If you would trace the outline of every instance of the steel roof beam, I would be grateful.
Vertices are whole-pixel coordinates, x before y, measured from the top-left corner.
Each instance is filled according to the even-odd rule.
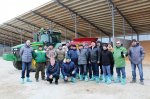
[[[60,2],[60,0],[53,0],[55,1],[63,7],[65,8],[74,14],[75,14],[88,23],[92,26],[96,28],[96,29],[100,31],[104,34],[108,36],[110,36],[110,33],[108,33],[103,30],[97,26],[93,23],[91,22],[87,19],[79,14],[73,10],[71,9],[67,6]]]

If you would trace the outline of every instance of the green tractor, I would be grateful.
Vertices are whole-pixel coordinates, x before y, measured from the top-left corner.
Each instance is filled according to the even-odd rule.
[[[53,44],[55,48],[59,48],[58,47],[61,43],[61,34],[60,32],[56,32],[51,30],[46,31],[45,29],[41,28],[41,30],[37,33],[34,34],[34,39],[33,37],[34,42],[31,43],[31,47],[35,50],[38,49],[38,46],[41,45],[43,46],[44,49],[44,46],[50,46],[48,45]],[[15,46],[11,48],[11,54],[3,54],[3,59],[7,61],[13,61],[13,65],[16,69],[21,70],[22,68],[22,63],[21,58],[19,54],[21,47],[25,46],[23,45],[25,44],[21,44],[16,46]],[[35,71],[36,67],[36,62],[34,60],[33,58],[32,63],[31,71]]]

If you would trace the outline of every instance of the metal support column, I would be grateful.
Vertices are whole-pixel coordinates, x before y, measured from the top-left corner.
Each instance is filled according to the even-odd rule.
[[[133,38],[133,29],[131,27],[131,41]]]
[[[139,34],[137,34],[137,40],[139,43]]]
[[[113,37],[112,35],[113,46],[115,46],[115,33],[114,20],[114,6],[112,5],[111,4],[111,8],[112,12],[111,10],[112,18],[112,29]]]
[[[123,28],[124,40],[125,40],[126,33],[125,24],[125,19],[123,17]]]

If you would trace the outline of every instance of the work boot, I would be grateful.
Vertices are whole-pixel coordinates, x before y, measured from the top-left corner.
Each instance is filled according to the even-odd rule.
[[[100,81],[99,77],[95,77],[96,84],[97,83],[101,82]]]
[[[88,77],[86,75],[85,77],[85,81],[87,82],[88,81]]]
[[[111,80],[110,77],[107,77],[107,81],[106,84],[111,84]]]
[[[116,81],[115,79],[115,83],[120,83],[121,80],[120,77],[117,77]]]
[[[76,83],[76,78],[72,77],[71,80],[72,83]]]
[[[143,85],[144,85],[144,81],[140,81],[140,84]]]
[[[132,80],[132,81],[129,82],[131,83],[136,83],[136,80]]]
[[[32,79],[31,81],[29,77],[27,77],[26,81],[28,82],[32,82]]]
[[[125,78],[123,79],[122,77],[121,82],[121,84],[124,85],[126,84],[126,79]]]
[[[80,78],[79,80],[82,81],[83,79],[83,75],[80,75],[79,79]]]
[[[23,77],[21,80],[21,84],[24,84],[25,82]]]
[[[49,82],[51,85],[53,81],[53,79],[50,79]]]

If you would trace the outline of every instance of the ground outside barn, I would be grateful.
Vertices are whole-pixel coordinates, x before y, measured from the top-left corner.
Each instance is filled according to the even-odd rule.
[[[34,75],[36,73],[31,73],[31,79],[34,81],[31,83],[20,84],[20,73],[22,72],[17,70],[13,67],[12,62],[8,62],[3,60],[0,58],[0,99],[150,99],[150,66],[144,66],[144,71],[145,85],[143,86],[139,84],[139,82],[135,84],[130,84],[129,82],[131,79],[131,71],[130,66],[126,66],[127,76],[127,83],[126,85],[116,84],[112,83],[111,85],[107,85],[102,83],[96,84],[95,82],[91,81],[87,82],[81,81],[79,81],[75,84],[70,83],[66,84],[63,83],[63,80],[59,80],[59,85],[55,85],[55,84],[50,85],[48,82],[44,81],[35,82]],[[137,74],[138,79],[139,79],[139,75]]]

